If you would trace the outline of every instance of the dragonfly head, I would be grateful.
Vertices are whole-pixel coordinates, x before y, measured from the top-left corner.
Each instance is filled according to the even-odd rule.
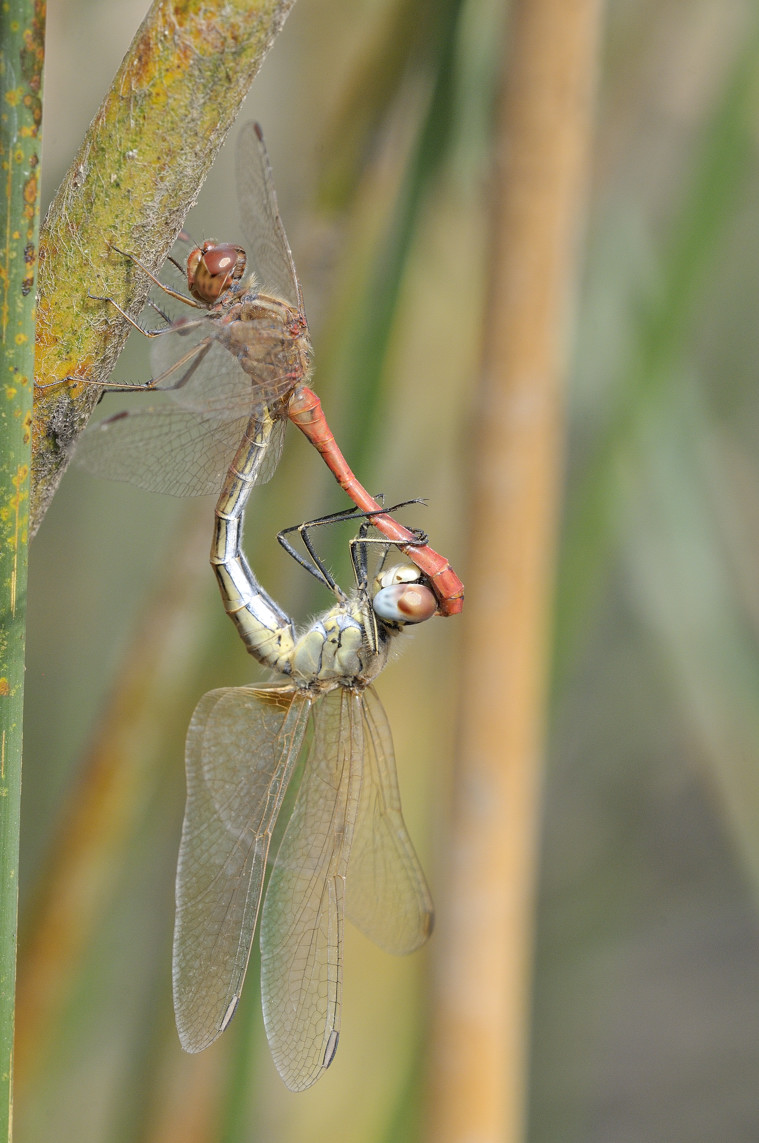
[[[372,596],[372,606],[376,615],[386,623],[405,624],[422,622],[432,617],[437,610],[437,601],[432,591],[423,583],[423,577],[418,568],[408,564],[394,566],[383,571],[374,580]]]
[[[207,239],[203,245],[192,250],[187,260],[187,277],[189,290],[193,297],[210,306],[214,305],[225,292],[240,281],[245,271],[247,261],[245,251],[241,247],[226,243],[221,244]]]

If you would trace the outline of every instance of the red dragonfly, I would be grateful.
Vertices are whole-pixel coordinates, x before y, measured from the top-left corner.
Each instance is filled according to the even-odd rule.
[[[247,257],[242,247],[208,240],[192,250],[185,265],[190,298],[164,284],[133,256],[126,255],[168,296],[204,312],[196,318],[171,319],[155,306],[167,322],[158,329],[145,329],[109,298],[129,324],[153,340],[154,379],[143,385],[117,388],[168,393],[170,403],[114,415],[87,430],[77,448],[77,464],[96,474],[129,481],[146,490],[184,496],[219,492],[234,456],[238,462],[243,441],[266,454],[253,466],[256,484],[269,480],[279,459],[287,419],[296,425],[320,453],[339,483],[359,508],[370,513],[377,529],[400,548],[428,578],[442,615],[457,614],[463,606],[463,585],[447,560],[386,513],[352,473],[327,423],[318,396],[309,388],[311,347],[301,288],[279,212],[270,166],[260,126],[251,122],[242,129],[238,144],[236,169],[242,216],[255,273],[245,281]]]

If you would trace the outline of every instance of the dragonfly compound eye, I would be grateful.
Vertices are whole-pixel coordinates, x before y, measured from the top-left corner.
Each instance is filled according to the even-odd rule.
[[[430,618],[437,612],[437,601],[432,591],[421,583],[396,583],[390,586],[380,588],[372,600],[373,609],[379,618],[389,623],[420,623]]]
[[[422,575],[418,567],[412,564],[398,564],[385,569],[378,574],[375,582],[377,590],[399,584],[417,584],[421,582]]]
[[[209,240],[191,252],[187,261],[187,274],[189,290],[196,299],[212,306],[228,289],[242,278],[246,264],[246,255],[242,248],[228,243],[218,244]]]

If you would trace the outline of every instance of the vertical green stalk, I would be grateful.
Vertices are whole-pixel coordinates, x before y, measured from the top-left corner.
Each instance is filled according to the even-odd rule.
[[[18,873],[27,571],[28,519],[31,461],[31,423],[34,363],[36,278],[39,223],[39,163],[45,0],[10,0],[0,6],[0,212],[4,237],[0,254],[0,612],[2,619],[0,634],[0,1121],[0,1137],[12,1138],[14,1020],[18,894]]]

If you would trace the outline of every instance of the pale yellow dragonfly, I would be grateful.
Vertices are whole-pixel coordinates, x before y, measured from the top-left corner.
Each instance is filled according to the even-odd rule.
[[[266,1032],[277,1069],[288,1087],[299,1092],[314,1083],[334,1059],[340,1028],[344,915],[387,952],[404,955],[422,946],[432,931],[433,908],[426,882],[403,821],[390,727],[372,682],[387,663],[390,646],[407,625],[425,620],[436,612],[436,598],[415,566],[403,565],[383,570],[367,584],[367,538],[351,542],[358,588],[348,597],[331,582],[338,602],[301,633],[256,581],[243,559],[236,579],[247,579],[237,624],[247,630],[246,645],[259,661],[284,677],[279,684],[213,690],[202,698],[192,717],[186,744],[187,802],[179,855],[173,973],[176,1020],[182,1046],[193,1053],[206,1048],[225,1030],[238,1004],[258,917],[271,838],[287,787],[300,759],[303,769],[292,813],[276,857],[260,914],[261,988]]]

